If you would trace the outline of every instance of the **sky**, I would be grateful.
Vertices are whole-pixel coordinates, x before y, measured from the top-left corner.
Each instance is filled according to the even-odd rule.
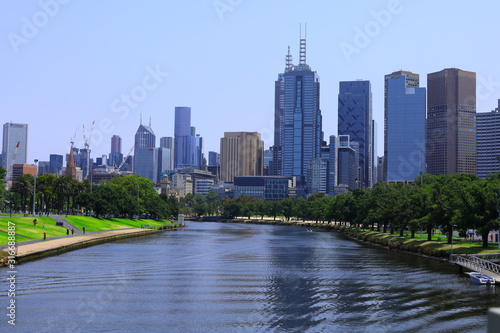
[[[475,1],[385,0],[381,1],[281,0],[148,0],[139,1],[123,0],[51,0],[29,1],[0,1],[0,122],[28,123],[28,164],[35,159],[48,162],[50,154],[67,154],[74,139],[76,147],[83,148],[84,137],[89,138],[93,158],[109,153],[111,135],[120,135],[123,141],[122,151],[126,155],[134,144],[134,136],[142,118],[143,124],[151,124],[157,138],[174,135],[174,107],[191,106],[191,123],[204,139],[204,153],[220,150],[220,139],[225,132],[248,131],[260,132],[266,148],[273,144],[274,99],[274,82],[285,67],[285,56],[290,45],[294,65],[298,63],[300,30],[307,23],[307,63],[320,77],[320,103],[325,138],[337,134],[337,104],[339,81],[362,79],[371,80],[373,99],[373,117],[378,124],[377,155],[383,155],[383,76],[401,69],[420,74],[421,86],[426,87],[426,74],[452,67],[477,72],[477,112],[487,112],[497,107],[500,96],[500,77],[498,31],[499,1]]]

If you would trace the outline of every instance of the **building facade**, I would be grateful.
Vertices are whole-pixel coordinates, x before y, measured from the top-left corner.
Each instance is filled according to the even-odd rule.
[[[358,180],[360,187],[364,188],[368,188],[372,186],[373,149],[372,134],[372,100],[371,85],[370,81],[364,80],[358,80],[356,81],[346,81],[340,82],[338,100],[338,135],[350,135],[350,140],[359,144],[359,164],[360,170]]]
[[[5,123],[3,127],[2,156],[2,166],[7,172],[7,180],[12,180],[12,169],[14,164],[26,164],[27,160],[28,129],[28,124],[10,123]]]
[[[427,130],[426,151],[427,173],[436,175],[461,173],[470,174],[476,174],[476,73],[455,68],[448,68],[438,72],[427,74]]]
[[[480,112],[476,114],[477,118],[477,170],[476,175],[484,179],[489,175],[495,173],[500,173],[500,99],[498,102],[498,108],[490,112]]]
[[[384,122],[384,150],[385,162],[384,178],[389,182],[398,182],[413,181],[416,177],[425,172],[426,107],[426,88],[419,88],[419,75],[405,71],[399,71],[385,76]]]
[[[225,132],[220,144],[220,155],[221,165],[220,170],[221,176],[221,180],[228,183],[232,183],[237,176],[258,176],[263,175],[263,160],[264,144],[260,137],[260,134],[255,132]]]

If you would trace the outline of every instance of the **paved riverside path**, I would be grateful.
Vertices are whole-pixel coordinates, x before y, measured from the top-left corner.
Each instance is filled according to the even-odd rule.
[[[39,254],[42,256],[44,252],[61,250],[65,248],[77,247],[78,245],[91,244],[96,241],[108,239],[130,236],[134,236],[142,234],[150,234],[158,231],[152,229],[130,228],[125,229],[120,229],[98,232],[94,232],[76,237],[66,236],[44,241],[40,241],[30,244],[18,243],[17,250],[17,258],[21,259],[24,257]]]
[[[63,223],[63,227],[69,229],[71,233],[72,228],[75,232],[74,235],[83,235],[83,231],[82,231],[71,224],[66,220],[62,217],[58,215],[49,215],[49,217],[53,219],[57,222],[61,222]]]

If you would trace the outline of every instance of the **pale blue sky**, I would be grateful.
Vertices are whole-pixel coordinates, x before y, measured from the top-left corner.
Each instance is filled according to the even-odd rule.
[[[284,67],[284,57],[290,44],[294,63],[298,63],[299,24],[307,21],[307,63],[319,74],[321,85],[321,106],[325,137],[337,133],[337,98],[339,81],[365,79],[372,81],[374,119],[378,122],[378,155],[383,155],[383,75],[402,69],[421,74],[421,86],[426,86],[426,75],[451,66],[476,72],[478,79],[477,111],[489,111],[496,107],[500,92],[500,69],[498,57],[498,18],[500,3],[496,1],[389,1],[265,0],[122,1],[42,0],[38,1],[1,1],[0,6],[0,73],[0,122],[29,123],[28,159],[48,160],[50,153],[66,154],[77,127],[76,143],[82,147],[82,123],[89,129],[92,122],[96,123],[91,147],[94,157],[110,153],[110,137],[115,134],[122,136],[124,155],[131,148],[141,113],[146,124],[151,116],[158,143],[161,136],[173,136],[174,106],[192,107],[192,124],[205,140],[205,155],[210,150],[219,151],[219,143],[224,131],[256,131],[261,133],[266,147],[273,144],[274,82]],[[135,95],[128,102],[123,95]]]

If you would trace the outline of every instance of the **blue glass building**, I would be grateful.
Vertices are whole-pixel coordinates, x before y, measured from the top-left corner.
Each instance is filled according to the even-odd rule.
[[[191,123],[191,107],[175,107],[174,143],[174,168],[178,168],[180,166],[190,166],[194,165],[195,149],[195,139],[192,134]]]
[[[364,188],[371,187],[372,183],[373,150],[372,123],[372,100],[371,85],[370,81],[364,80],[358,80],[356,81],[346,81],[340,82],[338,100],[338,135],[350,135],[350,140],[359,144],[359,164],[360,168],[357,180],[360,186]]]
[[[49,168],[48,173],[53,174],[61,174],[62,169],[63,165],[63,155],[54,154],[50,154],[49,159]]]
[[[409,72],[399,71],[385,76],[385,105],[384,116],[385,120],[384,133],[384,147],[385,165],[384,176],[387,182],[397,182],[412,181],[421,173],[425,173],[425,149],[426,127],[426,89],[419,87],[419,75]]]
[[[142,177],[148,178],[154,182],[157,182],[157,152],[155,149],[156,141],[156,137],[151,127],[140,124],[135,136],[135,143],[136,143],[133,162],[133,173]]]
[[[301,39],[300,63],[296,66],[287,63],[287,69],[283,75],[283,113],[280,124],[281,130],[281,135],[280,139],[281,147],[281,170],[282,176],[295,176],[297,180],[297,189],[306,188],[307,176],[307,170],[310,162],[320,156],[320,152],[322,139],[322,118],[320,108],[320,85],[318,75],[306,64],[305,53],[305,39]]]

